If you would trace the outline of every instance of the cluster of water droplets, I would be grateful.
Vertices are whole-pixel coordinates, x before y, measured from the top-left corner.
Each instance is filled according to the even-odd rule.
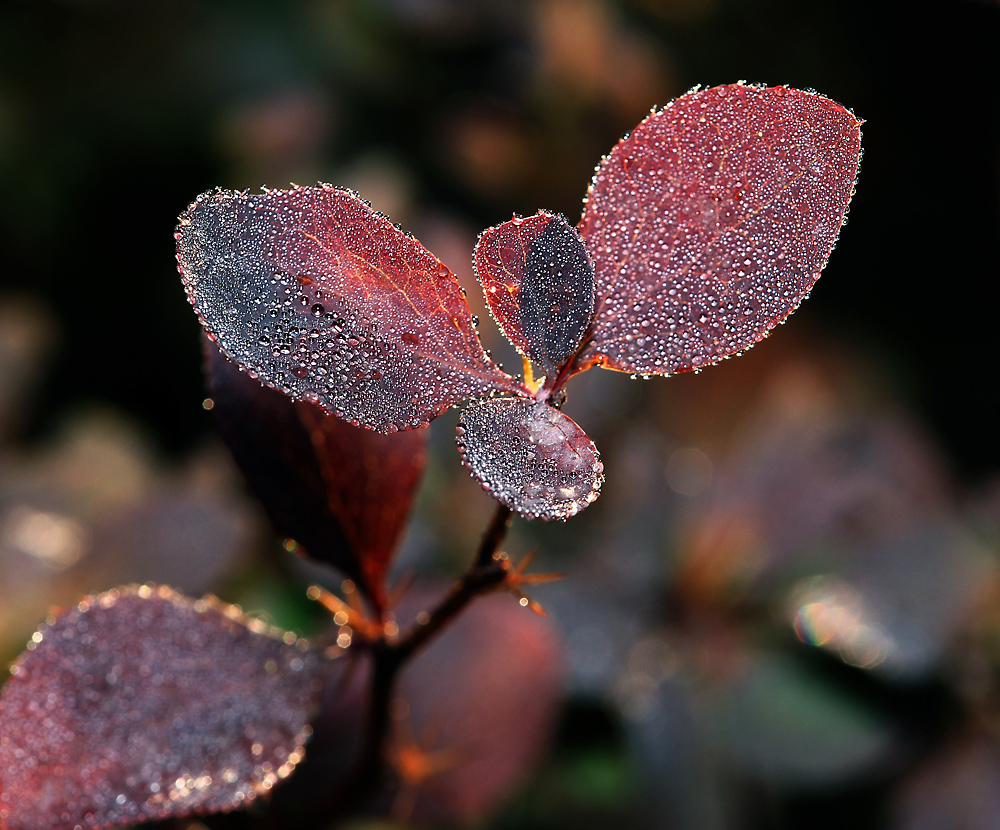
[[[526,517],[547,520],[564,520],[580,511],[598,497],[603,479],[603,466],[596,448],[581,428],[567,416],[545,403],[520,398],[498,397],[471,404],[460,418],[457,441],[464,463],[487,491],[504,504]]]
[[[89,599],[39,629],[4,689],[0,714],[0,765],[4,771],[0,814],[11,827],[57,828],[115,826],[202,810],[232,809],[254,799],[290,773],[302,757],[311,706],[318,692],[316,658],[292,634],[281,638],[258,623],[244,624],[236,609],[211,600],[193,601],[164,588],[141,586],[113,591]]]
[[[178,236],[178,256],[188,295],[208,331],[225,353],[260,380],[295,398],[316,404],[353,423],[386,432],[419,428],[455,402],[499,388],[516,388],[512,379],[500,372],[483,352],[456,280],[432,255],[351,194],[330,188],[302,188],[255,195],[219,191],[203,195],[181,218]]]
[[[579,234],[563,217],[553,215],[528,249],[519,299],[525,336],[532,349],[531,357],[539,362],[547,373],[554,372],[575,353],[593,317],[594,309],[594,270]]]
[[[742,350],[759,341],[806,297],[830,254],[853,188],[859,148],[856,118],[837,104],[807,93],[735,85],[691,93],[645,121],[604,160],[591,186],[581,229],[595,263],[600,310],[587,350],[587,357],[603,356],[610,367],[636,372],[669,373],[701,368]]]
[[[484,231],[476,250],[476,266],[491,311],[512,342],[561,384],[570,361],[577,370],[596,364],[645,376],[700,369],[757,343],[807,296],[831,251],[853,190],[860,148],[859,122],[842,107],[810,93],[735,85],[691,92],[664,110],[652,114],[604,159],[592,182],[579,234],[561,217],[544,212]],[[261,380],[300,400],[312,402],[353,423],[386,432],[416,428],[465,398],[509,394],[470,406],[460,422],[459,445],[466,463],[488,491],[523,515],[565,519],[597,497],[603,469],[590,440],[576,425],[497,368],[482,349],[461,288],[439,260],[352,194],[323,186],[255,195],[218,192],[204,195],[180,218],[178,255],[187,291],[206,328],[228,355]]]

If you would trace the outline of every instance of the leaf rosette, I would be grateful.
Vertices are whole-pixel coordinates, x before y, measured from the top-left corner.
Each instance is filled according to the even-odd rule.
[[[811,92],[737,84],[692,91],[650,115],[605,157],[594,175],[578,227],[550,212],[512,219],[482,233],[473,258],[492,315],[526,362],[522,381],[493,365],[479,341],[470,309],[452,272],[424,247],[349,191],[324,186],[254,193],[219,191],[205,193],[182,214],[176,235],[179,266],[188,295],[209,335],[231,359],[267,385],[360,426],[385,433],[422,427],[450,406],[472,398],[460,419],[458,442],[464,463],[492,496],[529,519],[565,520],[598,498],[604,470],[594,445],[578,425],[559,411],[569,377],[594,366],[632,373],[665,375],[701,369],[757,344],[808,295],[833,249],[853,192],[860,158],[860,121],[845,107]]]

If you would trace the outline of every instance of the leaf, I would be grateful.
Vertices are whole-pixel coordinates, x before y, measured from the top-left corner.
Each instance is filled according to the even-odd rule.
[[[593,317],[594,301],[593,267],[578,233],[562,216],[541,212],[525,219],[517,218],[487,230],[481,235],[475,250],[476,273],[484,289],[489,308],[503,331],[520,352],[543,366],[547,373],[552,373],[573,355]]]
[[[393,804],[397,817],[405,817],[411,804],[413,823],[419,826],[467,826],[481,821],[521,784],[542,759],[551,742],[564,689],[564,648],[550,621],[528,611],[504,593],[479,598],[403,670],[398,692],[405,705],[406,718],[395,722],[390,750],[402,779]],[[399,615],[427,607],[428,593],[413,592],[423,603],[408,602]]]
[[[479,342],[466,300],[454,275],[415,239],[406,235],[353,194],[327,186],[252,194],[219,190],[201,195],[181,216],[176,234],[178,263],[188,295],[208,333],[231,358],[272,387],[370,429],[387,432],[423,426],[457,401],[496,390],[525,394],[523,386],[492,364]]]
[[[760,88],[738,84],[691,92],[648,117],[603,160],[590,187],[580,229],[595,266],[598,311],[591,335],[576,361],[575,372],[596,364],[622,371],[665,374],[698,369],[754,345],[794,310],[814,285],[834,245],[852,194],[860,157],[860,122],[850,111],[818,95],[785,88]]]
[[[386,436],[356,427],[308,403],[294,401],[286,395],[265,387],[242,371],[212,344],[205,342],[205,360],[220,430],[255,495],[260,499],[278,531],[299,541],[311,557],[334,565],[361,585],[379,612],[384,606],[386,573],[401,536],[426,463],[426,432],[420,429]]]
[[[922,758],[915,771],[909,773],[891,796],[889,825],[896,830],[936,830],[940,828],[963,828],[988,830],[1000,813],[1000,765],[996,740],[985,730],[965,727],[957,729],[958,735],[947,738],[943,747],[934,749],[929,758]]]
[[[886,714],[854,691],[824,682],[823,676],[809,669],[807,665],[782,653],[762,649],[745,652],[741,671],[699,691],[700,703],[711,745],[725,749],[742,771],[761,781],[803,787],[830,786],[874,773],[899,752],[901,743],[899,734]]]
[[[113,827],[153,819],[232,809],[249,803],[288,775],[303,756],[303,744],[310,731],[306,722],[319,686],[317,660],[288,634],[283,639],[258,621],[239,620],[238,610],[210,598],[194,601],[165,588],[129,587],[86,599],[61,617],[41,627],[14,666],[0,697],[0,818],[10,830]]]
[[[603,479],[603,466],[596,448],[586,434],[572,419],[545,403],[517,398],[501,397],[474,403],[464,411],[458,425],[458,445],[463,461],[483,487],[502,503],[529,519],[564,520],[580,511],[598,497]]]

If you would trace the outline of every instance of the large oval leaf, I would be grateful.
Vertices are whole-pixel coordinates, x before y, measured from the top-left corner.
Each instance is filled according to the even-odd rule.
[[[470,312],[456,278],[436,257],[351,193],[325,186],[254,194],[218,190],[201,195],[181,216],[176,236],[178,261],[189,298],[209,334],[231,358],[273,387],[362,426],[386,433],[421,426],[456,402],[497,389],[524,394],[523,386],[491,363],[478,340]]]
[[[384,607],[386,574],[407,520],[426,462],[426,429],[385,435],[356,427],[310,404],[296,401],[255,381],[205,339],[205,362],[219,427],[251,490],[262,502],[277,530],[301,543],[310,556],[333,565],[358,582],[379,611]]]
[[[237,610],[211,599],[193,601],[168,589],[145,586],[112,591],[84,601],[37,632],[15,665],[0,698],[0,818],[10,830],[113,827],[151,819],[231,809],[247,804],[290,773],[303,756],[303,744],[309,732],[307,720],[318,691],[319,664],[315,656],[299,647],[292,635],[280,638],[255,621],[240,621]]]
[[[785,88],[759,88],[737,84],[692,92],[648,117],[603,160],[592,182],[580,228],[596,268],[597,315],[588,340],[576,362],[576,371],[598,364],[623,371],[664,374],[701,368],[755,344],[797,307],[816,281],[835,243],[852,195],[860,157],[860,122],[848,109],[818,95]]]
[[[578,232],[562,216],[541,212],[528,218],[516,218],[483,232],[476,246],[474,259],[477,275],[483,287],[489,308],[503,331],[520,352],[541,365],[548,374],[555,371],[576,351],[593,317],[594,301],[594,270]]]
[[[458,426],[458,444],[464,462],[483,487],[502,503],[529,519],[564,520],[575,514],[598,498],[603,479],[603,466],[596,448],[587,435],[573,420],[544,402],[506,397],[501,397],[471,404],[463,413]]]

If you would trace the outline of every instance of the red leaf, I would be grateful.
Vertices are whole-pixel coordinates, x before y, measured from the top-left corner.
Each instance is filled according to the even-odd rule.
[[[691,92],[646,119],[604,159],[590,188],[580,228],[596,269],[598,314],[589,340],[574,364],[577,372],[595,363],[623,371],[664,374],[701,368],[755,344],[797,307],[816,281],[835,243],[853,191],[860,155],[860,122],[850,111],[818,95],[780,87],[767,89],[736,84]]]
[[[507,594],[499,594],[478,599],[401,673],[399,695],[406,705],[406,718],[396,721],[391,750],[397,761],[403,761],[401,788],[393,802],[396,814],[405,818],[410,804],[415,825],[468,825],[480,822],[522,783],[545,754],[551,739],[563,690],[563,647],[550,622],[520,606]],[[406,777],[406,769],[417,776]]]
[[[351,425],[315,406],[293,400],[281,393],[263,386],[223,356],[215,346],[206,342],[205,360],[220,430],[251,488],[263,504],[278,531],[299,541],[311,557],[336,566],[361,585],[379,612],[383,608],[386,573],[406,523],[426,462],[426,432],[420,429],[386,436]]]
[[[463,412],[458,427],[458,444],[464,462],[484,488],[501,502],[529,519],[564,520],[580,511],[598,497],[603,479],[603,466],[595,446],[579,426],[567,416],[545,403],[517,398],[502,397],[475,403]]]
[[[289,639],[276,636],[257,621],[240,621],[233,609],[211,598],[194,601],[165,588],[140,587],[117,590],[87,600],[41,629],[15,664],[0,699],[0,817],[11,830],[114,827],[146,820],[231,809],[245,805],[288,775],[302,757],[309,711],[318,692],[317,660]]]
[[[549,747],[564,690],[564,647],[551,621],[523,608],[506,592],[479,597],[405,665],[393,695],[391,731],[384,755],[397,774],[384,776],[362,808],[364,815],[393,815],[396,826],[440,827],[477,826],[529,775]],[[352,647],[331,664],[321,713],[314,722],[317,731],[309,748],[309,761],[276,796],[275,813],[294,802],[300,811],[304,805],[330,797],[328,791],[347,782],[363,748],[368,704],[372,693],[372,654]],[[394,611],[401,630],[410,629],[419,613],[439,603],[446,586],[430,587],[419,582],[405,594]]]
[[[385,433],[422,426],[459,400],[497,390],[525,394],[522,386],[491,363],[477,337],[469,309],[455,276],[430,252],[352,194],[325,186],[255,194],[219,191],[203,194],[181,215],[176,235],[178,263],[189,297],[208,333],[231,358],[272,387],[361,425]]]
[[[547,373],[555,371],[576,351],[593,317],[594,299],[593,267],[577,231],[561,216],[541,212],[525,219],[517,218],[487,230],[480,237],[475,252],[475,267],[490,309],[502,330],[521,353],[542,365]]]

